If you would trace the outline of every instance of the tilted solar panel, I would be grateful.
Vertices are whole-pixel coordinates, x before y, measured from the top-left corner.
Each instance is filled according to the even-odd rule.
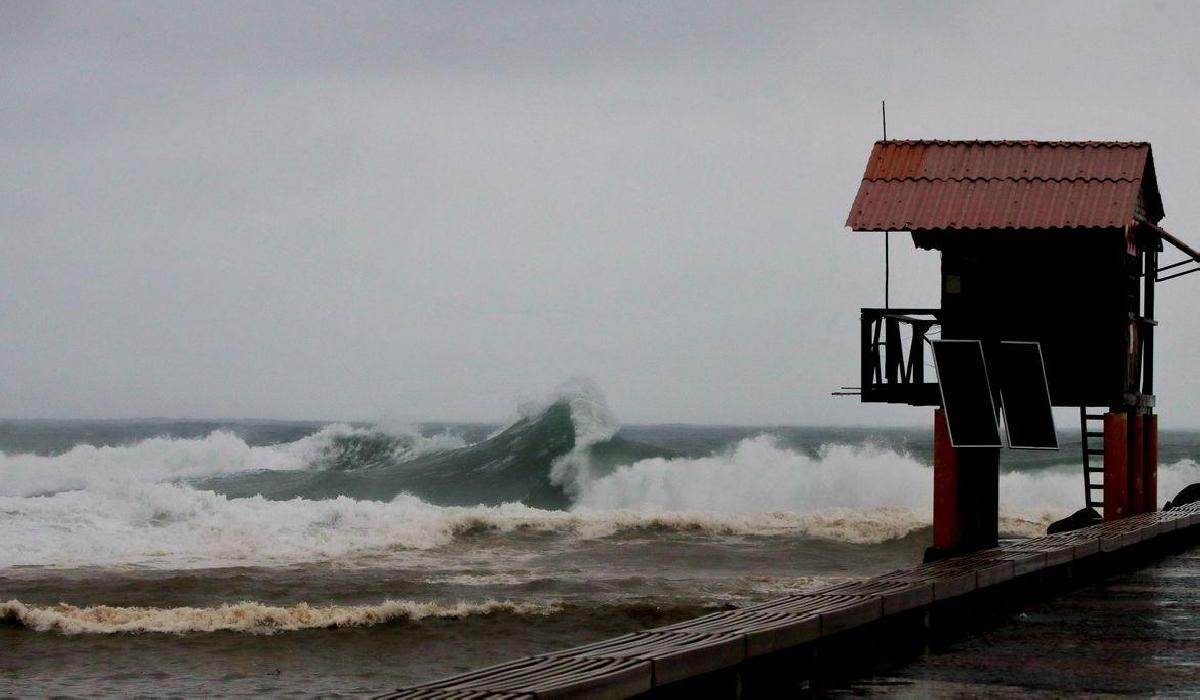
[[[1058,449],[1058,445],[1049,390],[1040,343],[1021,341],[1006,341],[998,344],[991,354],[992,375],[1000,393],[1008,446],[1014,449]]]
[[[951,442],[954,447],[1002,447],[995,405],[992,397],[987,367],[981,342],[976,340],[932,340],[934,358]]]

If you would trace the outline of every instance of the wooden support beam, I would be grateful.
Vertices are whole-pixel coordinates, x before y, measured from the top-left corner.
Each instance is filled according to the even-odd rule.
[[[1200,262],[1200,253],[1185,243],[1180,239],[1159,226],[1146,222],[1139,222],[1144,226],[1148,228],[1165,241],[1169,243],[1181,252],[1196,261]]]

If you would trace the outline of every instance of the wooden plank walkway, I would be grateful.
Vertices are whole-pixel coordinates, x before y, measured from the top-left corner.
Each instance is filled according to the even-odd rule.
[[[1079,530],[1021,541],[1011,545],[892,572],[864,581],[845,583],[578,647],[522,659],[385,694],[380,698],[620,698],[652,693],[658,695],[738,669],[753,668],[757,661],[865,635],[884,629],[889,621],[921,616],[926,626],[932,613],[1009,590],[1011,586],[1029,582],[1039,589],[1044,576],[1060,572],[1077,577],[1091,565],[1125,558],[1151,549],[1151,545],[1200,540],[1200,504],[1191,504],[1166,512],[1148,513]],[[732,686],[710,685],[711,694],[736,694],[741,686],[737,681]],[[843,654],[854,656],[854,643]]]
[[[1006,614],[973,626],[970,632],[933,640],[924,648],[877,666],[872,673],[826,680],[820,690],[849,696],[874,695],[917,697],[1041,697],[1127,695],[1142,697],[1200,697],[1200,547],[1194,546],[1161,556],[1149,557],[1110,575],[1041,601],[1021,601],[1015,614]]]

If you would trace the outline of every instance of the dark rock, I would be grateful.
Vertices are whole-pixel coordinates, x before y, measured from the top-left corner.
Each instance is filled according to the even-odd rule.
[[[1187,486],[1178,493],[1175,498],[1167,502],[1162,510],[1166,511],[1176,507],[1195,502],[1200,501],[1200,483],[1196,483]]]
[[[1087,507],[1078,511],[1067,517],[1052,523],[1047,529],[1047,534],[1052,534],[1071,531],[1098,524],[1104,521],[1102,517],[1093,507]]]

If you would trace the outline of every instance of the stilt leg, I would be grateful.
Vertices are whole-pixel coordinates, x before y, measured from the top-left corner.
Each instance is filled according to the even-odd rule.
[[[1104,416],[1104,520],[1114,520],[1126,517],[1129,513],[1128,490],[1128,420],[1126,414],[1110,412]]]

